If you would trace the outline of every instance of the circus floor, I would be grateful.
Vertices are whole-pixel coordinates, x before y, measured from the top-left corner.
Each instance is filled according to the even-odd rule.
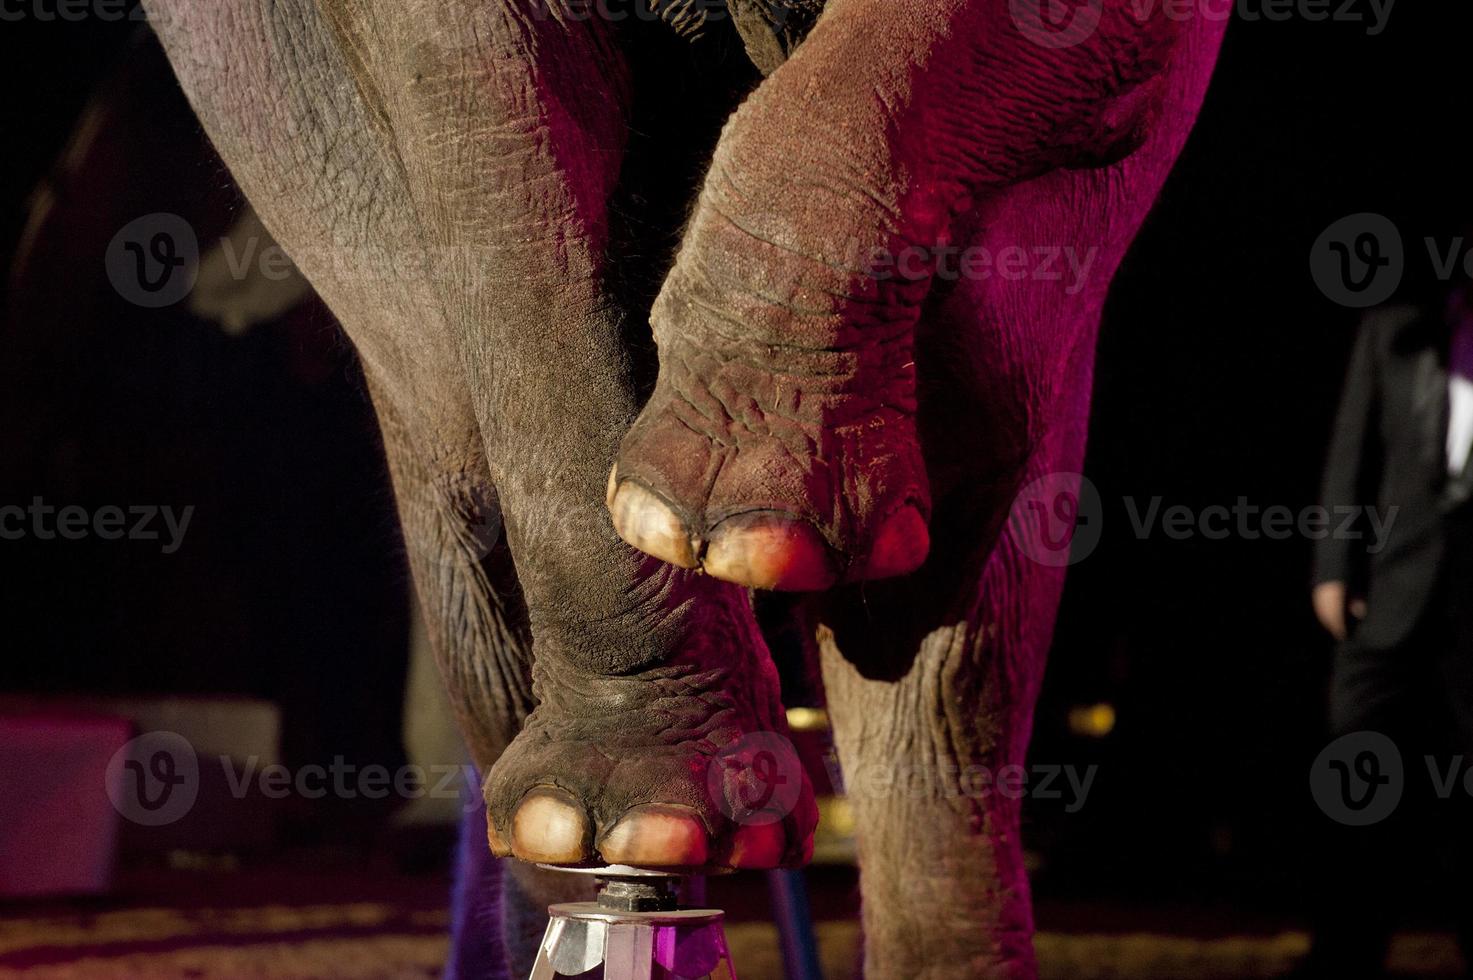
[[[393,873],[343,866],[244,871],[219,867],[161,870],[126,875],[120,897],[108,901],[0,906],[0,977],[70,980],[212,980],[339,978],[346,980],[437,978],[446,953],[446,881],[442,873]],[[1266,929],[1248,934],[1214,933],[1211,915],[1198,915],[1184,928],[1178,909],[1099,916],[1087,908],[1045,904],[1038,910],[1042,929],[1036,942],[1044,978],[1252,978],[1281,976],[1307,949],[1308,937],[1292,928]],[[728,933],[744,980],[782,980],[775,933],[764,917],[762,881],[731,882],[725,897],[712,896],[732,914]],[[825,972],[829,980],[854,978],[858,930],[853,920],[852,882],[836,872],[818,872],[812,880]],[[1399,935],[1391,959],[1396,975],[1406,977],[1457,976],[1462,962],[1450,937],[1432,932]]]

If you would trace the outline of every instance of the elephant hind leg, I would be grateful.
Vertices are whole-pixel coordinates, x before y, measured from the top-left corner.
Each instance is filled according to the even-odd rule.
[[[980,618],[938,628],[924,638],[902,677],[876,676],[847,659],[830,629],[819,629],[826,694],[849,799],[858,825],[866,975],[941,980],[960,978],[1026,978],[1035,976],[1030,899],[1019,834],[1020,801],[992,787],[997,773],[1023,762],[1034,692],[1015,688],[1042,672],[1042,653],[1009,652]]]
[[[1021,550],[1009,525],[1001,531],[962,494],[963,503],[939,508],[946,539],[974,545],[940,548],[914,576],[844,590],[826,599],[818,635],[825,692],[844,779],[858,825],[866,975],[937,980],[960,978],[1027,978],[1036,976],[1031,905],[1020,834],[1022,799],[1027,789],[1025,755],[1063,579],[1061,568],[1032,561]],[[1053,469],[1053,443],[1024,468],[1025,475]]]

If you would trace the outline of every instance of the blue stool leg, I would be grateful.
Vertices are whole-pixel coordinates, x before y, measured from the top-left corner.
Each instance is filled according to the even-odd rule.
[[[480,803],[477,781],[471,780],[464,799],[457,846],[451,911],[452,927],[450,955],[443,975],[444,980],[508,980],[505,950],[502,941],[501,876],[499,863],[490,852],[484,806]]]
[[[778,869],[767,872],[770,895],[779,936],[787,980],[823,980],[816,937],[803,872],[799,870]]]

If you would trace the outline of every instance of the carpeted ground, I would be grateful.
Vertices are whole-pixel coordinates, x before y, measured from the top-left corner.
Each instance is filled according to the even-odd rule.
[[[122,899],[102,904],[50,903],[0,907],[0,977],[45,980],[406,980],[438,977],[447,949],[448,914],[443,903],[448,891],[439,875],[391,876],[339,870],[260,876],[245,873],[154,876],[125,888]],[[1209,980],[1244,980],[1281,976],[1304,954],[1309,941],[1302,932],[1286,931],[1246,935],[1187,935],[1134,927],[1111,931],[1042,931],[1037,940],[1042,976],[1062,980]],[[742,980],[782,980],[775,931],[760,918],[763,901],[755,896],[747,909],[723,900],[733,914],[728,934]],[[1398,936],[1391,966],[1402,977],[1457,977],[1461,964],[1455,944],[1444,935],[1416,933]],[[828,980],[854,978],[859,930],[841,901],[815,908],[820,917],[837,912],[846,915],[819,923],[822,956]]]
[[[437,977],[446,952],[446,915],[374,903],[341,905],[274,906],[229,910],[134,909],[93,915],[18,917],[0,923],[0,977],[39,980],[347,980],[402,980]],[[1117,935],[1041,933],[1037,942],[1043,977],[1076,980],[1114,978],[1177,980],[1184,978],[1255,978],[1282,975],[1308,947],[1304,934],[1288,932],[1272,936],[1196,939],[1141,933]],[[782,980],[773,928],[759,923],[734,923],[728,932],[742,977],[751,980]],[[1404,976],[1457,976],[1457,953],[1444,936],[1406,934],[1398,939],[1392,965]],[[853,978],[858,931],[854,923],[832,922],[820,926],[825,972],[830,980]]]

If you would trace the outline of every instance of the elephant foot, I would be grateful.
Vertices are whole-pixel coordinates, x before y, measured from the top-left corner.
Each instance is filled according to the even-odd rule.
[[[656,558],[751,588],[817,592],[841,582],[886,578],[915,571],[928,555],[929,490],[915,428],[913,359],[908,338],[859,350],[800,350],[770,347],[759,357],[746,350],[699,349],[688,341],[662,342],[660,378],[653,396],[626,437],[609,479],[607,502],[616,530],[627,543]]]
[[[549,865],[621,864],[647,868],[770,868],[807,862],[818,815],[806,775],[786,738],[774,678],[759,672],[675,663],[634,675],[600,676],[542,673],[537,686],[541,702],[492,770],[486,784],[490,844],[496,854]],[[764,694],[762,706],[750,703],[754,687]]]

